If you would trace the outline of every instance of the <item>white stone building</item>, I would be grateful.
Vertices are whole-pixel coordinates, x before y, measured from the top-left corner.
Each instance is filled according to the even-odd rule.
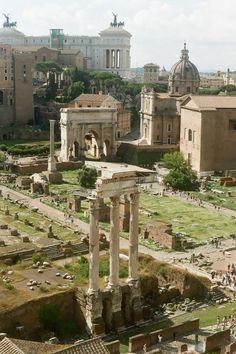
[[[0,28],[0,43],[9,44],[15,47],[40,47],[38,46],[62,49],[79,49],[83,54],[87,62],[87,68],[90,69],[108,71],[116,73],[126,78],[129,74],[130,66],[130,44],[131,34],[124,29],[124,22],[117,22],[117,15],[114,15],[114,20],[107,29],[101,31],[98,36],[65,35],[62,29],[51,29],[49,36],[27,36],[15,28],[15,24],[10,23],[8,18],[8,22],[5,22],[3,28]]]

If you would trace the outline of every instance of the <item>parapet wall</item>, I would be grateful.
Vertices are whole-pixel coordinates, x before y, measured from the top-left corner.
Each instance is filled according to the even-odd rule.
[[[20,174],[21,175],[30,175],[36,173],[40,173],[44,171],[47,171],[48,167],[48,166],[47,162],[43,162],[39,163],[24,165],[14,165],[12,169],[12,171]],[[66,162],[60,162],[56,164],[57,168],[58,171],[71,170],[80,168],[82,166],[82,162],[80,161],[76,162],[70,161]]]
[[[163,341],[164,342],[169,340],[173,340],[174,338],[194,332],[198,331],[199,329],[199,319],[195,319],[188,321],[178,325],[156,331],[135,336],[129,338],[129,351],[130,353],[137,352],[142,350],[144,345],[146,344],[147,348],[150,348],[158,343],[158,335],[162,335]]]
[[[206,337],[205,340],[205,351],[208,352],[219,348],[219,349],[223,348],[228,344],[230,343],[230,329],[228,329],[223,331],[215,333]]]

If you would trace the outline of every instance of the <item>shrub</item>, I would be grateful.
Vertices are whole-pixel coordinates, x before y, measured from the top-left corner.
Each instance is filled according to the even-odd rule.
[[[43,258],[41,254],[37,253],[34,253],[32,256],[32,260],[34,264],[38,262],[42,262]]]

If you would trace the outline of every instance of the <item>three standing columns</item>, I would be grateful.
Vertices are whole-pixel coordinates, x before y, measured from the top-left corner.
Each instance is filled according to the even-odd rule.
[[[95,292],[99,290],[99,199],[90,199],[90,221],[89,244],[89,293]],[[110,271],[108,287],[112,288],[119,286],[119,244],[120,214],[119,209],[120,197],[116,196],[111,198],[110,225]],[[130,208],[129,253],[129,268],[127,281],[131,283],[138,281],[138,223],[139,201],[139,192],[130,194]]]

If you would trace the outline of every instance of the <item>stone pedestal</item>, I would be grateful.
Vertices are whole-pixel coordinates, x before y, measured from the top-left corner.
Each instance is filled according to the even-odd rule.
[[[124,326],[124,321],[123,319],[121,305],[122,307],[122,292],[120,286],[115,286],[117,287],[114,287],[110,290],[112,294],[112,319],[113,329],[115,330],[123,326]]]
[[[57,171],[52,172],[48,171],[44,171],[43,173],[46,177],[49,183],[61,183],[63,179],[61,173]]]
[[[87,325],[92,335],[99,335],[103,334],[105,330],[104,323],[102,317],[102,306],[103,308],[102,299],[102,295],[99,289],[98,291],[93,291],[88,292],[86,298],[86,319]]]
[[[141,294],[140,281],[138,280],[132,280],[134,281],[129,280],[130,292],[131,296],[130,297],[130,301],[132,316],[133,322],[135,323],[139,322],[143,320],[143,313],[141,299]]]

